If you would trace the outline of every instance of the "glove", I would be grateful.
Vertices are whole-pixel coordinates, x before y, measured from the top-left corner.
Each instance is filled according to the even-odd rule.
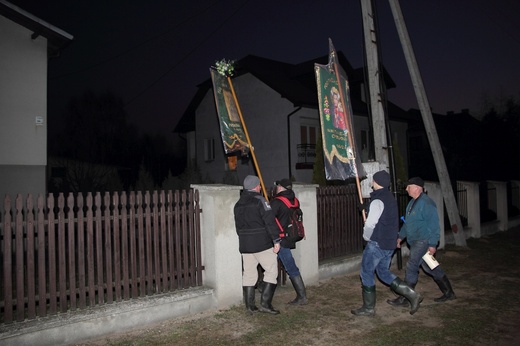
[[[358,209],[361,213],[364,210],[368,210],[368,206],[363,203],[358,202]]]

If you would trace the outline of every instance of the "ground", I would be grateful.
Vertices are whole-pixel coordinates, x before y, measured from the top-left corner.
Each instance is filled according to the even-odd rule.
[[[377,292],[376,316],[372,317],[355,317],[349,310],[361,307],[361,292],[359,279],[356,274],[334,278],[308,288],[309,305],[295,307],[285,304],[295,296],[290,284],[277,290],[272,304],[281,311],[281,315],[256,314],[247,316],[243,305],[224,311],[200,314],[90,341],[78,345],[252,345],[268,344],[279,345],[441,345],[449,344],[462,345],[516,345],[520,336],[520,274],[520,228],[510,231],[479,239],[469,239],[467,248],[450,245],[438,252],[437,258],[452,283],[457,299],[444,303],[436,303],[432,299],[442,295],[433,280],[422,272],[416,289],[425,297],[418,312],[412,316],[406,308],[395,308],[386,303],[387,299],[396,297],[381,281],[376,284]],[[404,278],[404,269],[391,268],[399,277]]]

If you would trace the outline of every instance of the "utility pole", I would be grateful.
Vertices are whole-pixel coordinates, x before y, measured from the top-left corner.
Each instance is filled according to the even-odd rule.
[[[453,231],[456,245],[465,247],[467,246],[465,236],[450,180],[448,172],[429,104],[410,40],[398,0],[389,0],[394,19],[406,60],[423,120],[426,132],[432,152],[440,184],[452,230]]]
[[[374,14],[371,0],[361,0],[361,4],[364,33],[365,50],[367,62],[367,68],[369,88],[369,94],[373,133],[374,142],[375,160],[380,163],[380,168],[389,171],[388,145],[386,121],[381,96],[380,84],[381,85],[382,72],[379,68],[378,44],[374,22]]]

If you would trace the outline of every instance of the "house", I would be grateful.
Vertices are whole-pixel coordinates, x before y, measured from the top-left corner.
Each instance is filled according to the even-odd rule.
[[[444,158],[452,181],[459,180],[480,181],[489,176],[485,169],[487,165],[483,164],[487,143],[483,140],[485,132],[482,122],[471,115],[468,109],[463,109],[458,113],[451,111],[446,114],[431,113],[433,118]],[[427,180],[438,181],[438,177],[432,152],[419,109],[410,109],[408,112],[410,116],[408,133],[409,163],[409,176],[420,176]]]
[[[47,139],[47,74],[48,60],[59,55],[60,51],[72,41],[73,36],[49,24],[14,5],[4,0],[0,0],[0,112],[2,123],[0,127],[0,195],[3,201],[5,194],[10,194],[13,200],[16,194],[46,194]]]
[[[232,81],[265,186],[270,188],[275,180],[285,177],[289,177],[298,182],[310,183],[312,180],[316,141],[320,138],[320,127],[317,92],[314,68],[315,63],[324,65],[328,63],[328,55],[298,64],[290,64],[250,55],[236,62],[236,73]],[[236,170],[232,170],[224,153],[220,138],[219,125],[213,93],[211,80],[209,79],[198,86],[198,90],[173,132],[182,134],[187,140],[188,164],[195,161],[203,176],[212,182],[239,184],[246,175],[256,173],[251,159],[239,158]],[[372,146],[370,124],[367,108],[363,69],[354,69],[342,53],[338,52],[339,62],[348,76],[354,119],[355,138],[358,148],[364,148],[362,156],[365,161],[369,159]],[[388,110],[394,143],[407,163],[406,149],[407,113],[392,103],[388,103]],[[396,86],[385,71],[385,82],[388,89]]]

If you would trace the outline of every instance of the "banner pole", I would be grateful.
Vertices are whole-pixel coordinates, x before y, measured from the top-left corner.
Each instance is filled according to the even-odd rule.
[[[343,92],[343,87],[338,69],[337,58],[335,48],[334,51],[334,68],[337,81],[339,87],[340,99],[345,108],[346,106],[345,100]],[[353,139],[352,135],[351,130],[350,118],[352,118],[353,114],[349,114],[351,115],[347,119],[347,123],[346,121],[347,129],[348,133],[347,134],[349,141],[354,152],[357,156],[357,151]],[[363,199],[358,172],[357,165],[354,157],[353,164],[355,168],[356,172],[355,177],[359,200],[362,205]],[[362,212],[363,220],[366,221],[366,212],[363,208]],[[352,113],[352,108],[350,106],[348,110]]]
[[[265,186],[256,157],[253,146],[252,146],[249,135],[247,129],[236,95],[230,76],[227,76],[228,84],[229,82],[231,92],[233,96],[242,125],[249,147],[253,160],[254,165],[256,169],[260,182],[263,194],[266,200],[269,200],[268,195],[266,191]]]

